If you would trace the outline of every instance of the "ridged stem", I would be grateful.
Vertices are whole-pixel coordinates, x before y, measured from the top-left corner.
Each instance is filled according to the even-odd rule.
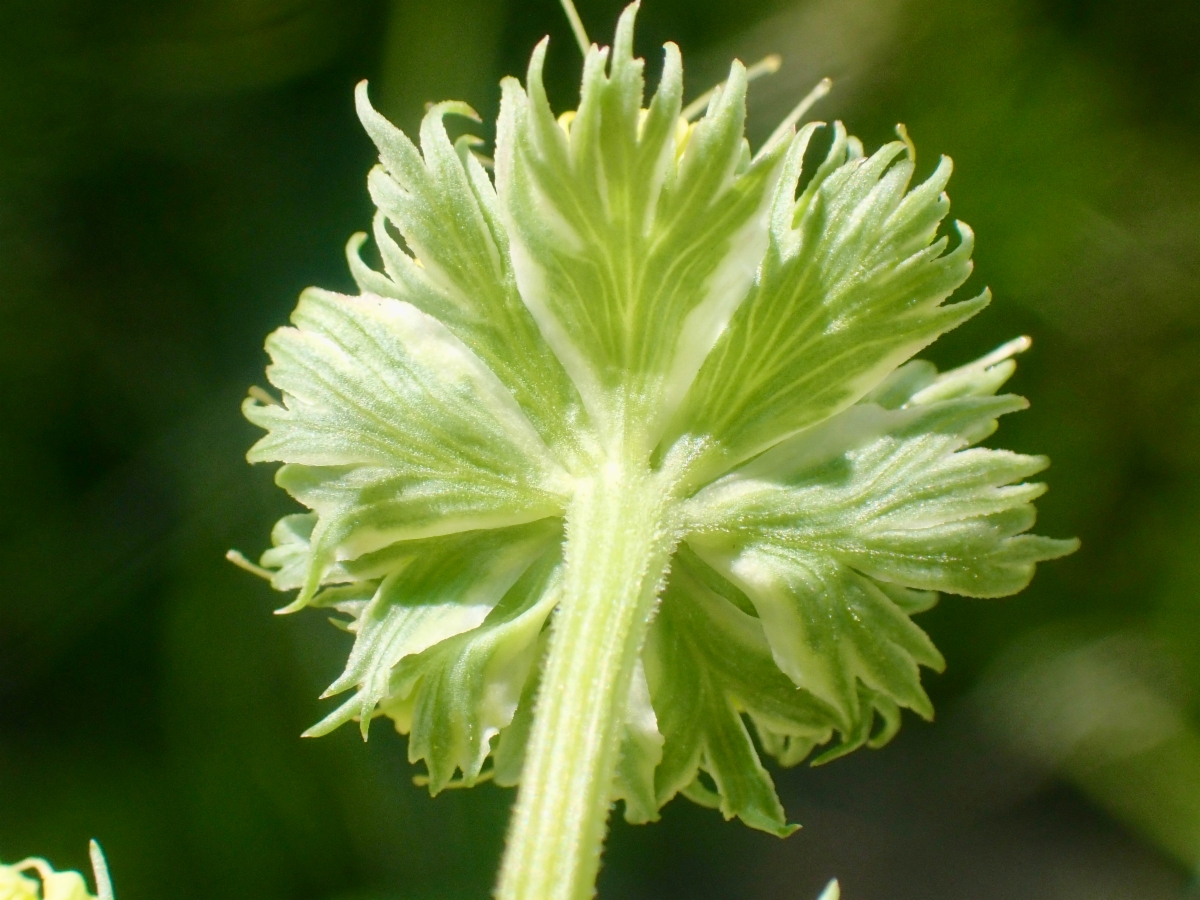
[[[643,467],[615,461],[581,484],[567,514],[564,593],[555,615],[532,731],[496,893],[497,900],[585,900],[592,896],[606,830],[613,784],[624,728],[623,717],[635,665],[674,542],[667,516],[668,502],[660,480]]]

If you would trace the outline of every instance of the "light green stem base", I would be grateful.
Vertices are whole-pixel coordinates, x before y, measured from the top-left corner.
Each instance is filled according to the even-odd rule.
[[[496,900],[585,900],[593,895],[624,724],[624,711],[636,662],[675,541],[667,518],[667,494],[661,480],[644,468],[614,462],[580,486],[567,514],[566,568],[563,595],[556,613],[535,718],[497,889]]]

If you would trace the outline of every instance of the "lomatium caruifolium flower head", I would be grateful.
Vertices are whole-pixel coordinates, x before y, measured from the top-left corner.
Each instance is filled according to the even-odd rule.
[[[972,232],[960,222],[945,230],[949,158],[917,185],[908,140],[889,143],[868,156],[840,123],[786,126],[755,153],[744,138],[746,71],[737,61],[696,123],[681,118],[682,68],[678,47],[667,43],[658,90],[644,98],[643,61],[632,54],[635,4],[621,16],[613,46],[586,52],[578,110],[555,116],[543,87],[544,40],[533,52],[524,84],[504,79],[492,178],[466,136],[450,140],[446,117],[476,118],[464,103],[433,104],[414,143],[372,108],[364,83],[357,90],[358,113],[381,158],[368,177],[380,271],[360,256],[366,235],[352,237],[347,255],[360,295],[306,290],[291,321],[268,338],[269,377],[283,401],[255,391],[243,411],[267,432],[248,453],[252,462],[282,462],[276,481],[309,511],[281,519],[261,563],[279,591],[299,591],[287,609],[331,608],[355,639],[346,668],[326,694],[349,694],[309,735],[385,714],[409,737],[409,759],[426,763],[430,791],[491,776],[502,785],[518,782],[545,658],[544,649],[571,555],[569,509],[578,491],[614,467],[643,471],[657,488],[669,552],[629,690],[614,793],[630,821],[649,821],[678,792],[771,833],[790,831],[761,754],[790,765],[888,742],[906,709],[932,716],[919,668],[942,669],[944,659],[912,618],[945,592],[983,598],[1012,594],[1029,584],[1036,563],[1071,552],[1075,543],[1029,535],[1046,459],[976,446],[1026,400],[1000,392],[1025,341],[943,374],[913,355],[984,308],[988,295],[948,302],[971,272]]]

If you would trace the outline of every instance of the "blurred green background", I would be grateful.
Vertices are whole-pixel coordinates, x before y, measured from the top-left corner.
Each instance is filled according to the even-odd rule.
[[[310,283],[350,291],[342,245],[371,220],[364,180],[374,151],[352,114],[352,85],[367,76],[381,108],[410,128],[428,101],[459,97],[494,116],[501,74],[521,74],[534,41],[551,33],[550,94],[559,109],[573,108],[579,58],[556,0],[2,0],[0,22],[0,552],[6,584],[0,603],[0,859],[43,854],[59,866],[85,868],[87,837],[103,841],[121,899],[451,900],[488,897],[512,795],[488,785],[431,799],[412,784],[402,740],[378,726],[365,746],[350,728],[315,742],[297,738],[325,709],[316,696],[340,669],[348,642],[316,613],[272,618],[280,597],[221,558],[231,545],[256,555],[288,500],[241,457],[255,435],[236,407],[265,364],[262,343]],[[933,727],[911,720],[891,748],[776,776],[788,810],[806,828],[783,843],[677,799],[654,826],[615,825],[600,886],[605,898],[809,898],[835,873],[849,898],[900,900],[1196,897],[1200,820],[1200,2],[1184,0],[645,0],[638,42],[656,72],[663,40],[681,44],[693,96],[720,78],[730,59],[783,53],[784,70],[752,88],[750,130],[756,140],[823,74],[837,83],[815,114],[844,119],[871,149],[906,121],[928,172],[942,151],[955,158],[954,211],[978,232],[976,283],[994,288],[994,306],[932,349],[938,364],[958,364],[1021,332],[1035,337],[1013,386],[1035,404],[1000,429],[1001,445],[1052,456],[1051,491],[1040,504],[1042,533],[1083,538],[1078,555],[1043,567],[1029,591],[1001,602],[950,598],[922,620],[950,661],[946,676],[926,678],[941,714]],[[620,0],[579,0],[593,38],[609,36]]]

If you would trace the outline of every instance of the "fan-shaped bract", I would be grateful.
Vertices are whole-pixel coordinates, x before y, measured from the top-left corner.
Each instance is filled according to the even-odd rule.
[[[607,799],[621,799],[630,821],[648,821],[677,793],[778,835],[790,829],[760,755],[788,765],[887,742],[906,708],[931,716],[919,668],[941,669],[944,660],[912,618],[944,592],[992,598],[1027,585],[1036,562],[1069,553],[1074,543],[1027,535],[1044,459],[977,447],[1023,399],[997,393],[1012,372],[1014,346],[947,374],[910,357],[985,306],[987,297],[947,302],[971,271],[972,232],[961,223],[946,237],[948,159],[918,185],[906,143],[890,143],[868,157],[841,126],[807,125],[753,154],[744,139],[746,77],[737,62],[697,123],[681,120],[682,62],[669,43],[657,91],[645,99],[642,61],[632,56],[634,6],[622,16],[613,46],[587,51],[578,109],[556,117],[541,85],[546,42],[535,49],[524,85],[505,79],[492,181],[465,138],[450,142],[444,117],[475,115],[463,104],[438,103],[425,115],[418,147],[375,112],[360,85],[358,111],[381,156],[369,179],[381,271],[361,258],[365,236],[354,236],[347,253],[361,296],[306,292],[289,326],[268,339],[269,375],[283,402],[246,401],[246,416],[267,430],[249,458],[283,463],[276,480],[310,511],[282,519],[262,560],[279,590],[300,590],[293,605],[333,608],[355,640],[346,669],[329,693],[353,692],[312,733],[385,714],[409,737],[409,758],[426,762],[430,790],[491,776],[514,785],[536,741],[539,690],[554,669],[556,624],[574,604],[608,602],[581,589],[613,575],[578,568],[635,558],[613,634],[594,616],[616,714],[600,741],[612,742]],[[830,145],[812,174],[804,166],[814,139]],[[620,507],[632,518],[595,524]]]

